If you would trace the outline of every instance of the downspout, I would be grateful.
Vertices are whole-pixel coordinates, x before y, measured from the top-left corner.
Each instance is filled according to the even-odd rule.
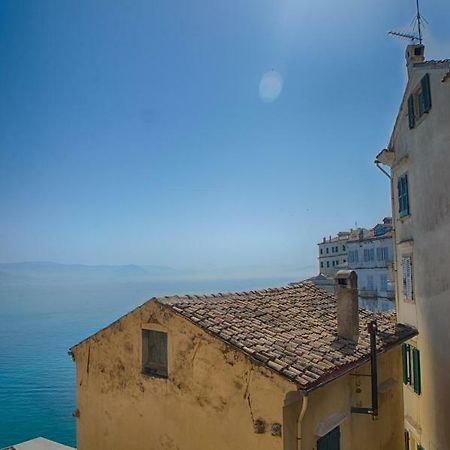
[[[297,430],[298,428],[297,437],[297,450],[302,450],[302,423],[308,404],[308,396],[304,394],[303,398],[302,407],[299,417]]]
[[[393,250],[393,270],[395,291],[396,311],[399,311],[399,299],[400,299],[398,278],[397,263],[397,249],[396,226],[396,216],[395,212],[394,191],[393,176],[387,172],[384,168],[380,166],[381,163],[375,159],[375,164],[379,170],[383,173],[389,178],[390,182],[391,200],[392,222],[392,228]]]

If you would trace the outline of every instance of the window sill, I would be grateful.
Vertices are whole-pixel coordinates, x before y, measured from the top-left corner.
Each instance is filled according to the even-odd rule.
[[[146,376],[146,377],[162,379],[168,379],[168,373],[163,373],[159,372],[159,373],[153,370],[147,368],[143,368],[141,372],[141,374]]]

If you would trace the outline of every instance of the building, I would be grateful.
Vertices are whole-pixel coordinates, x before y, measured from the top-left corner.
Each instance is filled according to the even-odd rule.
[[[378,362],[378,408],[371,400],[371,347],[368,329],[373,314],[357,309],[356,273],[340,272],[337,279],[337,298],[308,283],[274,289],[214,295],[154,298],[70,349],[76,364],[77,408],[76,410],[78,450],[158,450],[167,449],[190,450],[284,450],[315,449],[320,450],[401,449],[403,444],[401,364],[401,344],[416,334],[415,328],[397,324],[394,313],[378,314],[378,348],[372,352]],[[378,421],[369,415],[361,413],[378,411]]]
[[[319,251],[319,273],[332,278],[336,273],[339,270],[346,267],[347,259],[347,249],[346,247],[350,232],[345,231],[343,232],[339,232],[336,236],[327,238],[324,237],[322,241],[318,243]]]
[[[384,218],[382,223],[378,224],[370,230],[364,229],[353,230],[347,242],[348,262],[348,268],[355,271],[358,276],[358,286],[361,299],[373,299],[377,301],[387,300],[391,301],[395,298],[392,270],[393,253],[392,238],[392,218]]]
[[[450,429],[448,425],[450,413],[450,360],[448,350],[450,346],[449,322],[450,318],[450,73],[450,60],[436,61],[424,61],[424,45],[408,45],[406,52],[408,79],[388,147],[379,153],[375,162],[390,178],[394,224],[397,314],[399,322],[417,327],[419,334],[403,346],[405,419],[405,437],[410,449],[418,448],[428,450],[450,449]],[[381,165],[390,166],[390,175]]]
[[[39,437],[19,444],[15,444],[11,446],[5,448],[2,450],[77,450],[67,446],[49,440],[42,437]]]

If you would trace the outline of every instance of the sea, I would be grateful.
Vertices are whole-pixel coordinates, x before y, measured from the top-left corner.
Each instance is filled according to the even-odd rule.
[[[293,279],[275,278],[267,279],[150,281],[142,282],[75,283],[71,284],[51,283],[0,283],[0,448],[15,444],[40,436],[71,446],[76,447],[75,420],[72,416],[75,406],[75,365],[68,353],[70,347],[152,297],[159,295],[238,291],[285,285]]]

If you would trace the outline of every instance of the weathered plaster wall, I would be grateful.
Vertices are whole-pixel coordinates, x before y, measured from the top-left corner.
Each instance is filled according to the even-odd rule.
[[[283,423],[283,400],[288,391],[295,391],[296,387],[268,369],[252,365],[245,356],[207,334],[189,322],[173,314],[155,302],[149,302],[74,349],[74,355],[77,366],[77,407],[79,411],[77,438],[79,450],[194,450],[249,449],[274,450],[282,448],[282,438],[270,434],[271,423]],[[141,328],[165,329],[168,333],[168,355],[169,379],[154,378],[141,374]],[[257,418],[266,422],[266,431],[263,435],[254,433],[254,422]]]
[[[403,412],[400,355],[400,348],[396,348],[378,357],[378,383],[382,390],[379,394],[379,417],[374,421],[370,415],[352,414],[350,410],[352,406],[368,407],[371,403],[370,377],[366,376],[370,374],[370,363],[366,364],[357,370],[332,382],[311,394],[309,399],[307,411],[302,426],[303,432],[302,449],[312,450],[316,449],[319,429],[329,423],[333,423],[334,418],[341,416],[345,418],[340,425],[341,431],[341,448],[347,450],[403,450]]]
[[[450,411],[450,359],[448,355],[450,336],[448,321],[450,316],[450,108],[450,82],[442,83],[441,79],[449,69],[435,69],[423,68],[414,69],[409,85],[411,89],[415,88],[426,73],[430,74],[431,86],[432,110],[421,119],[413,130],[409,130],[406,110],[400,111],[401,119],[392,139],[396,160],[393,168],[394,216],[398,249],[397,266],[399,268],[402,254],[413,253],[413,281],[415,301],[409,303],[399,299],[398,315],[400,321],[418,327],[419,335],[412,344],[420,349],[422,392],[419,397],[409,387],[405,387],[405,403],[406,427],[426,450],[450,449],[450,429],[447,424]],[[397,177],[408,172],[410,217],[398,218]],[[397,282],[401,288],[401,270],[397,274]]]

